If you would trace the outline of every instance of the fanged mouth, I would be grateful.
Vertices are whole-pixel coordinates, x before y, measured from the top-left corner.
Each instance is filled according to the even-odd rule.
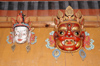
[[[77,44],[77,42],[73,40],[66,40],[62,41],[62,44],[66,46],[72,46]],[[70,43],[69,44],[69,42],[70,42]]]

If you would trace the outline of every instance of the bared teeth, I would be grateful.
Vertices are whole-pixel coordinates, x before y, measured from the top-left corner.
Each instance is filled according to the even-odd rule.
[[[76,45],[76,40],[75,43]]]
[[[66,37],[68,37],[67,35]]]
[[[65,43],[65,41],[62,41],[63,46]]]
[[[69,36],[72,37],[72,36],[73,35]]]

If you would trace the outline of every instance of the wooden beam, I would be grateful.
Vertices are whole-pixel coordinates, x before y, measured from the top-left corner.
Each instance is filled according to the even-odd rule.
[[[39,28],[45,28],[49,27],[50,28],[54,27],[54,25],[55,25],[53,21],[47,21],[43,22],[45,21],[41,22],[40,21],[38,22],[33,22],[32,27]],[[89,22],[85,22],[84,27],[100,27],[100,22],[95,22],[91,21]],[[12,23],[10,22],[0,22],[0,28],[12,28]]]
[[[55,16],[29,16],[31,22],[32,21],[33,22],[32,27],[38,28],[43,27],[54,27],[55,23],[54,25],[54,20]],[[100,27],[100,16],[84,16],[85,23],[84,26],[87,27]],[[0,17],[0,27],[3,28],[11,28],[12,27],[11,18],[14,18],[16,21],[16,17]]]

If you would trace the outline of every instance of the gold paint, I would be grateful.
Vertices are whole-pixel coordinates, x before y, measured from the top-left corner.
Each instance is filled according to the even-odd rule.
[[[59,40],[57,40],[56,44],[60,46],[63,46]]]
[[[76,47],[79,47],[81,43],[80,40],[78,43],[77,41]]]
[[[67,30],[67,28],[65,27],[60,27],[59,30]]]
[[[66,39],[65,46],[71,46],[75,45],[75,43],[72,39],[71,44],[68,44],[68,41]]]
[[[59,46],[63,46],[60,42],[59,45]]]
[[[70,32],[69,30],[68,32]]]
[[[65,11],[65,14],[69,16],[70,16],[74,14],[73,8],[70,6],[68,6]]]
[[[54,53],[55,56],[59,55],[59,53],[60,52],[56,51]]]
[[[75,52],[81,49],[82,47],[82,40],[80,40],[80,46],[77,50],[71,51],[67,51],[60,49],[58,45],[57,46],[58,49],[64,52],[71,53],[71,52]]]
[[[75,14],[77,18],[79,18],[83,15],[82,14],[80,10]]]
[[[76,21],[65,21],[61,22],[59,25],[58,23],[58,27],[62,24],[69,23],[69,22],[73,24],[75,24],[73,23],[80,25],[78,26],[82,26]]]
[[[58,18],[62,18],[63,17],[63,13],[59,10],[57,16]]]
[[[66,48],[66,50],[70,51],[74,49],[72,48]]]
[[[74,27],[73,26],[72,31],[79,31],[81,29],[78,27]]]

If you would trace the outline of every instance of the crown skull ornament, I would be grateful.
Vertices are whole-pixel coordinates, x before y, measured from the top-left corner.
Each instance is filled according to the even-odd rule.
[[[24,18],[25,15],[22,13],[22,10],[21,13],[19,13],[16,19],[16,20],[12,18],[12,25],[13,27],[12,28],[9,36],[7,36],[7,40],[6,40],[8,44],[14,43],[13,44],[11,48],[14,52],[16,45],[15,47],[15,42],[18,44],[22,44],[26,42],[28,42],[28,45],[26,47],[27,52],[29,52],[31,48],[30,49],[30,44],[35,44],[37,42],[37,38],[34,33],[35,32],[31,32],[35,29],[30,27],[32,26],[31,25],[32,23],[29,18],[29,17]]]
[[[93,41],[94,43],[93,39],[90,39],[89,35],[90,34],[86,32],[84,28],[84,19],[82,14],[81,11],[77,11],[75,14],[74,11],[71,6],[68,6],[65,11],[65,14],[64,14],[60,11],[59,10],[57,16],[54,20],[55,26],[54,31],[50,32],[50,35],[48,39],[46,39],[47,44],[46,45],[47,48],[51,49],[55,49],[52,54],[55,58],[58,58],[59,57],[61,53],[60,51],[67,53],[71,53],[71,54],[77,51],[79,51],[79,54],[81,57],[83,61],[86,56],[86,54],[84,50],[83,49],[83,48],[89,50],[94,49]],[[88,45],[88,49],[87,47]]]

